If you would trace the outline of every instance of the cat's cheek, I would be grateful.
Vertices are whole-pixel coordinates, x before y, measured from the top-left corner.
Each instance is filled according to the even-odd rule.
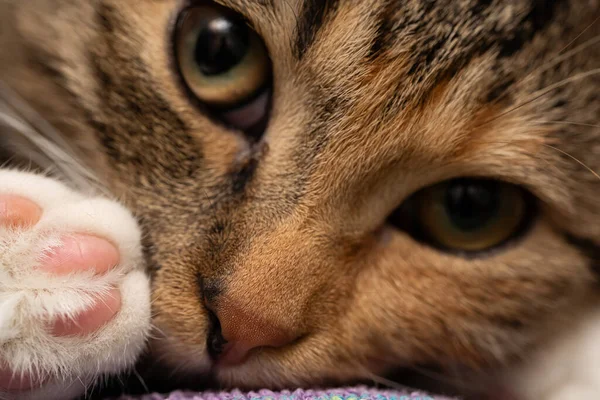
[[[154,323],[156,328],[157,336],[150,341],[150,351],[152,355],[151,359],[161,360],[161,364],[169,368],[176,368],[182,371],[182,375],[205,376],[209,374],[213,367],[213,362],[210,357],[207,350],[206,345],[197,344],[193,345],[187,344],[167,327],[155,322]]]

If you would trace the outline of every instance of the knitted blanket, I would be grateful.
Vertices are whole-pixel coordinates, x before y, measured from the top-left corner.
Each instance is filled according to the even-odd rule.
[[[123,397],[118,400],[310,400],[426,400],[452,400],[442,396],[428,395],[424,393],[407,390],[403,391],[377,389],[364,387],[355,387],[353,388],[345,388],[325,390],[301,390],[274,392],[267,390],[261,390],[257,392],[243,392],[235,390],[227,392],[204,392],[200,393],[180,392],[175,392],[165,395],[157,394],[147,395],[140,397]]]

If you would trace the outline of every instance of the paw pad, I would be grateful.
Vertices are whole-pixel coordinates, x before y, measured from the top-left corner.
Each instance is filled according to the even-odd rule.
[[[41,208],[33,202],[23,197],[12,195],[4,195],[0,197],[0,224],[13,227],[31,226],[38,222],[42,214]]]

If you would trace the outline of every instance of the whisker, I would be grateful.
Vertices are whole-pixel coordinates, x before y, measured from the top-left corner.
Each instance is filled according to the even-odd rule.
[[[425,377],[441,383],[449,384],[457,388],[468,390],[472,390],[474,385],[468,384],[461,378],[455,378],[423,368],[416,366],[412,366],[408,368]],[[458,369],[453,368],[456,374],[457,370]]]
[[[564,48],[559,51],[559,55],[560,54],[565,50],[568,48],[578,39],[586,32],[595,24],[600,20],[600,16],[598,16],[587,26],[583,29],[581,33],[571,40]]]
[[[562,52],[572,45],[583,33],[597,21],[597,20],[593,23],[581,33],[559,52],[548,62],[534,69],[525,75],[523,78],[519,79],[518,84],[521,85],[528,82],[540,74],[561,63],[569,59],[587,48],[600,42],[600,35],[591,38],[562,55]]]
[[[159,336],[150,336],[153,337],[155,339],[161,339],[167,337],[166,333],[164,331],[154,324],[152,326],[151,332],[152,331],[151,335],[161,335]]]
[[[552,120],[544,121],[540,120],[540,121],[533,120],[532,123],[543,124],[569,125],[580,126],[585,127],[600,128],[600,124],[595,124],[581,123],[572,121],[568,121]]]
[[[74,151],[58,132],[44,119],[34,110],[14,91],[5,83],[0,80],[0,94],[2,94],[4,99],[10,99],[10,101],[6,101],[7,105],[12,108],[24,117],[28,121],[30,121],[31,125],[38,128],[37,130],[41,132],[46,132],[56,144]]]
[[[567,52],[556,57],[547,63],[534,70],[526,75],[519,83],[524,83],[536,76],[536,74],[546,71],[551,68],[572,57],[591,46],[596,44],[600,42],[600,35],[598,35]]]
[[[25,155],[29,160],[41,166],[53,165],[59,168],[64,177],[80,189],[92,192],[97,191],[109,196],[109,194],[98,178],[75,154],[74,150],[54,128],[38,114],[16,93],[0,80],[0,124],[31,144],[41,152]],[[16,152],[23,152],[27,145],[16,147]],[[44,131],[45,135],[39,134]]]
[[[405,369],[415,372],[421,376],[439,384],[448,385],[455,389],[472,392],[481,386],[476,386],[471,382],[459,377],[458,369],[455,373],[456,377],[436,372],[415,366],[409,366]],[[400,391],[406,391],[407,389],[411,389],[410,382],[403,383],[375,374],[359,362],[355,362],[355,367],[361,370],[363,374],[367,376],[367,378],[375,383]]]
[[[543,145],[554,150],[568,157],[573,160],[579,164],[591,173],[598,179],[600,180],[600,175],[596,172],[590,167],[577,158],[567,152],[548,144]]]
[[[367,372],[367,376],[368,374],[370,380],[377,384],[392,388],[393,389],[399,391],[403,391],[407,389],[407,386],[401,384],[392,380],[373,374],[368,371]]]
[[[150,390],[145,381],[141,375],[137,370],[136,368],[133,368],[133,373],[140,383],[145,391],[145,392],[149,393],[150,391]]]
[[[570,83],[596,75],[600,73],[600,67],[592,70],[576,74],[570,77],[555,83],[546,87],[535,92],[531,95],[530,99],[526,100],[520,104],[504,112],[495,117],[483,122],[475,127],[479,128],[497,120],[522,108],[541,98],[551,92]]]

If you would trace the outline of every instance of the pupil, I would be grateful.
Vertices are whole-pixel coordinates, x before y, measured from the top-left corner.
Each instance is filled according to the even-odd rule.
[[[480,229],[486,225],[490,220],[496,216],[500,205],[498,183],[491,181],[455,181],[448,187],[445,198],[445,205],[448,215],[455,226],[464,231],[472,231]]]
[[[195,60],[202,73],[207,76],[223,74],[239,64],[246,54],[249,47],[249,31],[246,24],[223,17],[219,17],[212,19],[208,19],[202,22],[195,48]]]

